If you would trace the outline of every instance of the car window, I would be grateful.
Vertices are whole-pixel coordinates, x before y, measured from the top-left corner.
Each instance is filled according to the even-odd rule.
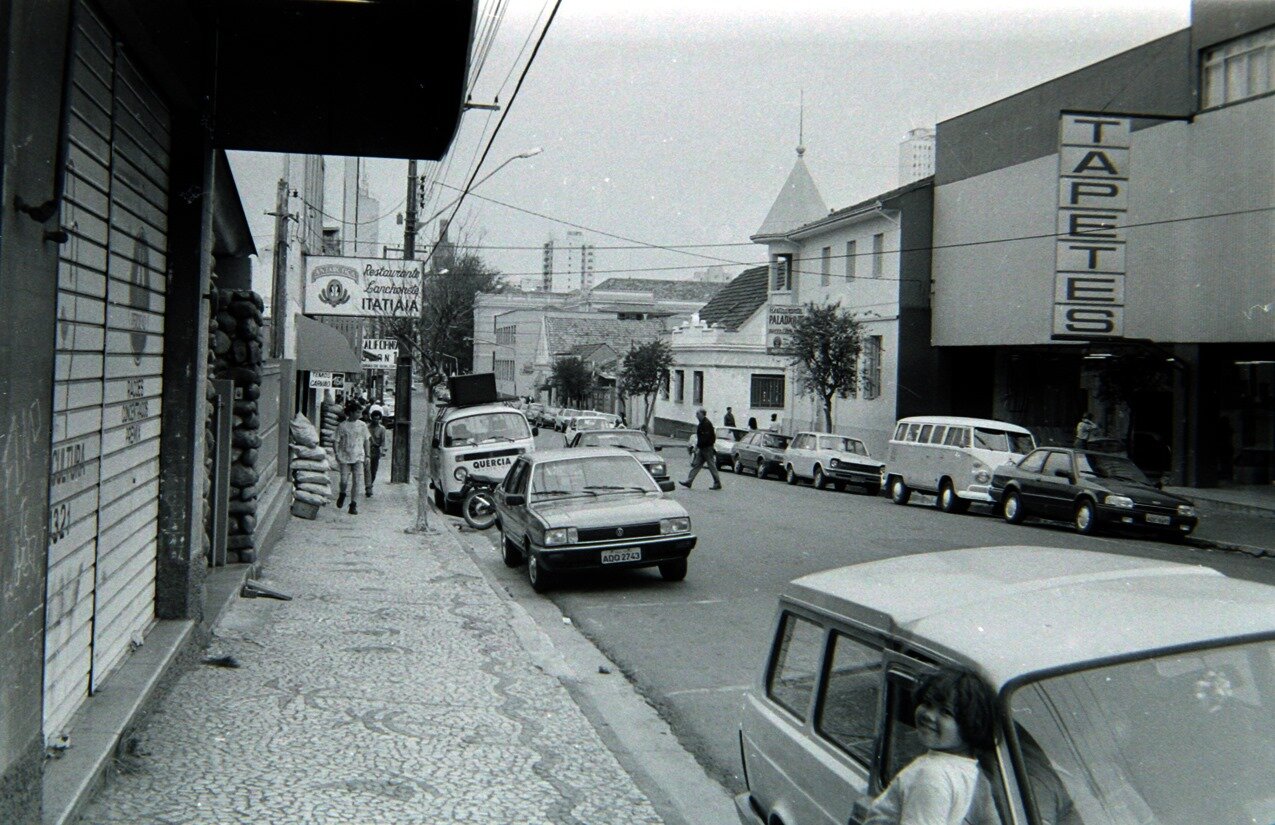
[[[970,428],[966,427],[949,428],[948,436],[945,441],[948,445],[961,448],[969,448],[971,441],[971,433]]]
[[[918,438],[918,443],[923,443],[921,444],[929,443],[932,430],[932,425],[922,425]]]
[[[531,497],[533,501],[601,495],[620,492],[653,492],[659,489],[641,463],[630,456],[618,454],[612,456],[592,456],[584,458],[555,460],[537,464],[532,472]]]
[[[936,425],[931,438],[931,443],[933,444],[940,445],[944,443],[947,427],[940,425]]]
[[[1070,455],[1066,453],[1051,451],[1045,462],[1043,472],[1047,476],[1052,476],[1059,471],[1064,471],[1069,477],[1072,471]]]
[[[905,437],[908,425],[903,423],[899,423],[896,428],[893,439],[897,441],[902,441]]]
[[[909,425],[909,427],[906,438],[907,442],[916,442],[920,429],[920,425],[914,423]]]
[[[1083,474],[1088,474],[1101,478],[1129,481],[1146,484],[1150,483],[1144,473],[1131,461],[1127,458],[1099,453],[1076,453],[1078,471]]]
[[[917,682],[912,675],[899,672],[890,672],[887,678],[887,715],[883,758],[880,765],[882,772],[880,778],[884,788],[898,773],[925,750],[915,728],[915,703],[913,695]]]
[[[784,436],[769,434],[764,436],[764,444],[768,447],[780,450],[786,449],[789,443],[790,439]]]
[[[1041,472],[1045,461],[1051,451],[1045,450],[1037,450],[1027,455],[1019,462],[1018,467],[1027,472],[1037,473]]]
[[[623,431],[602,431],[600,432],[582,432],[577,435],[575,446],[588,446],[592,447],[609,446],[639,452],[654,452],[653,448],[649,440],[643,433]]]
[[[526,474],[528,464],[526,461],[518,461],[507,475],[503,483],[504,488],[507,493],[519,493],[520,485]]]
[[[864,765],[872,765],[881,704],[883,657],[881,650],[840,633],[833,633],[831,644],[831,660],[824,680],[816,725],[817,730]]]
[[[811,621],[791,613],[786,613],[781,626],[767,685],[767,695],[781,706],[804,721],[807,717],[821,658],[824,633],[823,628]]]
[[[512,441],[532,438],[524,415],[508,411],[495,413],[482,413],[454,419],[448,422],[444,428],[443,447],[472,446],[499,441]]]

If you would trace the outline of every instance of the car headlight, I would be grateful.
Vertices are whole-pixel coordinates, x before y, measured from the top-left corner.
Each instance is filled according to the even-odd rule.
[[[842,462],[836,458],[832,458],[829,463],[830,468],[839,468]]]
[[[458,466],[453,473],[454,478],[458,481],[463,483],[466,479],[468,475],[468,469],[462,466]]]
[[[690,521],[689,517],[681,517],[679,518],[670,518],[662,519],[660,523],[661,534],[668,534],[690,532]]]
[[[576,543],[578,539],[578,535],[577,528],[555,528],[546,530],[544,541],[545,546],[558,546],[568,544]]]
[[[1104,503],[1109,506],[1129,509],[1134,507],[1134,502],[1131,497],[1111,494],[1107,494],[1104,498]]]
[[[1179,505],[1177,509],[1178,516],[1189,517],[1197,517],[1197,512],[1193,506],[1188,505]]]
[[[663,463],[654,463],[649,466],[649,472],[654,476],[663,476],[667,474],[667,466]]]

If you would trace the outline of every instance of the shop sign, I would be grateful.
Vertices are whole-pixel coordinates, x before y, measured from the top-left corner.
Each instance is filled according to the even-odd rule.
[[[396,368],[398,355],[398,343],[396,339],[364,339],[362,349],[362,368],[369,370],[392,370]]]
[[[310,374],[309,387],[312,389],[321,389],[344,390],[345,384],[345,377],[344,373],[331,372],[322,372],[312,371]]]
[[[1073,113],[1063,113],[1060,124],[1059,177],[1052,339],[1118,338],[1124,336],[1126,234],[1129,194],[1129,167],[1131,118]]]
[[[767,308],[766,346],[769,354],[792,354],[791,337],[797,323],[804,315],[806,310],[801,306],[771,304]]]
[[[304,312],[308,314],[371,317],[404,317],[417,318],[421,316],[423,261],[408,260],[307,256],[306,265]]]

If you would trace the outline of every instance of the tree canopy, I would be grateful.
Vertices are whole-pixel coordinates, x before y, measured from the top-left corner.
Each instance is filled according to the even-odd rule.
[[[793,355],[792,365],[796,367],[799,386],[804,392],[815,395],[822,400],[826,430],[832,430],[832,398],[837,397],[846,398],[857,392],[859,384],[859,358],[863,344],[862,326],[851,311],[842,308],[840,302],[820,304],[807,304],[805,314],[795,323],[790,339]]]
[[[661,338],[639,345],[631,345],[629,352],[625,355],[619,376],[623,392],[629,395],[641,396],[644,402],[643,429],[649,429],[650,418],[653,411],[655,395],[667,384],[673,361],[671,346],[666,340]]]
[[[559,358],[554,362],[551,376],[548,382],[559,399],[579,404],[593,392],[597,385],[596,378],[591,368],[578,356],[565,356]]]

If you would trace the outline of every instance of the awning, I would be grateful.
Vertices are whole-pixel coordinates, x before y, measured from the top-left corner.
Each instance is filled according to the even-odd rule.
[[[296,333],[297,347],[295,365],[295,370],[353,373],[362,373],[361,359],[352,349],[347,339],[340,331],[317,320],[298,314],[296,318]]]

